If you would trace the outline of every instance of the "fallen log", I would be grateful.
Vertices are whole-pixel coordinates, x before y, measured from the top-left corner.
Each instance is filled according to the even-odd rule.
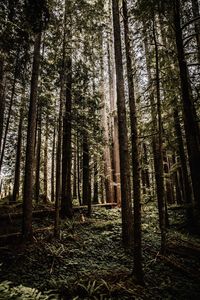
[[[22,242],[23,238],[22,233],[20,232],[16,232],[14,233],[7,234],[3,235],[0,235],[0,246],[5,245],[18,243]],[[50,231],[54,229],[54,226],[49,226],[47,227],[39,228],[34,230],[33,233],[34,236],[35,234],[47,231]]]
[[[0,222],[2,221],[12,223],[12,221],[18,219],[22,218],[22,212],[17,212],[19,213],[12,213],[4,214],[0,215]],[[46,210],[41,210],[33,211],[33,217],[45,217],[49,215],[53,215],[54,213],[54,209],[44,209]]]
[[[37,210],[33,211],[33,218],[42,217],[54,216],[55,212],[54,208],[53,207],[51,208],[41,210]],[[0,215],[0,222],[2,221],[10,223],[12,223],[12,220],[18,219],[22,218],[22,212],[17,212],[19,213],[12,213],[4,214]],[[101,204],[94,204],[93,203],[92,208],[102,208],[111,209],[117,206],[117,203],[105,203]],[[86,205],[82,206],[74,206],[73,208],[74,212],[80,212],[87,211],[88,207],[89,206]]]
[[[161,254],[152,249],[148,249],[151,253],[155,254],[156,257],[155,260],[158,258],[159,259],[165,263],[172,267],[181,273],[184,273],[187,277],[192,278],[197,281],[199,282],[200,280],[200,274],[194,273],[178,261],[170,256],[170,257]]]
[[[171,241],[167,246],[167,252],[181,255],[187,257],[189,256],[200,257],[200,245],[188,241],[178,240],[176,241]]]

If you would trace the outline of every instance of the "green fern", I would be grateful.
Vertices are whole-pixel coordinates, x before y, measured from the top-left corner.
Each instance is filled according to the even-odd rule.
[[[0,300],[11,300],[9,299],[17,300],[43,300],[58,299],[58,295],[54,293],[53,295],[51,292],[50,290],[46,295],[41,293],[41,292],[34,288],[26,287],[22,285],[20,285],[15,287],[11,286],[13,285],[12,282],[7,281],[3,281],[5,282],[0,283]]]

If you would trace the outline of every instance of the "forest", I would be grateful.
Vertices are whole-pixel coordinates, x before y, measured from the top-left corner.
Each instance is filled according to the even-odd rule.
[[[81,299],[105,300],[120,299],[185,299],[200,299],[200,6],[199,0],[1,0],[0,4],[0,299],[76,300]]]

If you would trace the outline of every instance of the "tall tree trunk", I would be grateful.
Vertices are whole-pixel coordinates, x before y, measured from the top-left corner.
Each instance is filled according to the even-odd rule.
[[[77,150],[75,145],[74,149],[74,153],[73,166],[73,199],[77,199]]]
[[[144,167],[144,182],[145,186],[149,191],[150,187],[150,178],[149,174],[148,161],[147,146],[145,142],[143,142],[142,145],[143,151]]]
[[[128,143],[127,130],[126,117],[125,96],[124,87],[123,68],[122,59],[121,36],[120,24],[119,11],[119,4],[118,0],[112,0],[113,25],[114,33],[114,42],[115,56],[116,72],[117,94],[118,125],[119,141],[120,165],[121,190],[122,208],[122,238],[124,246],[130,246],[131,242],[133,239],[133,233],[132,210],[131,195],[130,172],[129,154]]]
[[[4,71],[4,60],[2,55],[0,53],[0,154],[1,152],[2,141],[3,131],[4,120],[5,104],[5,85],[4,76],[5,78]]]
[[[114,191],[114,199],[118,206],[121,206],[121,198],[120,177],[120,165],[119,150],[118,129],[118,119],[116,113],[116,80],[115,76],[116,77],[115,73],[116,73],[114,57],[113,39],[113,35],[110,44],[108,41],[108,64],[109,86],[109,94],[110,100],[111,120],[110,124],[111,126],[112,148],[111,146],[112,152],[112,167],[113,171]],[[112,9],[111,4],[110,3],[109,5],[110,9],[110,14],[112,20]],[[111,19],[110,22],[112,25],[112,21]]]
[[[72,61],[71,57],[67,57],[66,68],[67,72],[66,81],[66,95],[65,110],[65,114],[63,120],[63,135],[62,158],[62,186],[61,209],[61,213],[62,217],[67,217],[71,218],[73,215],[72,204],[71,181],[71,175],[72,157],[71,134],[71,120],[72,98],[72,91],[71,93],[72,85]]]
[[[26,150],[25,176],[24,183],[23,206],[23,216],[22,231],[24,239],[28,240],[32,240],[33,237],[32,232],[32,207],[33,185],[33,179],[34,157],[35,134],[36,126],[36,120],[37,98],[38,82],[40,62],[40,57],[41,35],[41,31],[35,35],[34,50],[32,73],[30,92],[30,99],[28,121],[27,141]]]
[[[83,135],[83,177],[82,175],[83,180],[82,193],[83,205],[87,205],[89,202],[89,182],[90,178],[89,173],[90,173],[89,166],[89,150],[88,137],[86,132],[84,132]]]
[[[63,107],[65,96],[65,82],[66,52],[66,29],[67,7],[67,0],[65,0],[65,8],[63,24],[64,33],[63,31],[62,58],[62,63],[60,77],[60,105],[59,109],[58,128],[57,138],[56,157],[56,190],[55,209],[54,230],[54,236],[59,239],[60,233],[60,205],[61,183],[61,161],[62,139],[62,127]]]
[[[79,205],[83,204],[82,203],[81,194],[81,187],[80,189],[81,183],[80,167],[80,145],[78,133],[77,134],[77,179],[78,183],[77,181],[78,185],[77,187],[78,191],[78,195]]]
[[[101,91],[102,103],[104,104],[102,110],[102,125],[104,132],[103,130],[104,146],[104,151],[103,156],[104,160],[104,164],[105,184],[106,198],[106,202],[111,203],[114,201],[114,197],[112,171],[111,155],[109,143],[109,131],[107,115],[107,107],[106,98],[104,94],[104,72],[103,59],[103,55],[101,58]]]
[[[55,205],[55,210],[54,229],[54,237],[59,238],[60,234],[60,193],[61,187],[60,189],[61,177],[61,145],[62,141],[61,137],[62,131],[62,96],[63,88],[62,79],[61,81],[60,101],[59,117],[58,124],[57,142],[56,149],[56,186]]]
[[[153,21],[153,36],[155,49],[156,71],[156,88],[157,106],[158,126],[157,124],[158,134],[158,140],[156,144],[156,162],[155,175],[157,191],[158,210],[159,212],[159,222],[161,233],[161,252],[164,253],[166,249],[166,209],[164,184],[164,180],[163,157],[163,141],[162,130],[163,132],[162,123],[161,101],[160,88],[160,81],[159,58],[158,47],[155,29],[155,21]]]
[[[21,102],[20,117],[18,128],[18,132],[17,147],[16,156],[15,171],[14,184],[13,189],[13,193],[12,202],[14,202],[14,203],[18,200],[19,194],[20,182],[21,164],[21,159],[22,155],[21,151],[22,145],[22,134],[24,115],[24,107],[25,93],[25,89],[22,94]]]
[[[13,102],[14,100],[16,87],[17,79],[17,75],[19,71],[19,58],[20,50],[18,47],[17,53],[15,65],[14,76],[13,81],[11,94],[10,101],[8,109],[8,113],[6,122],[5,127],[4,133],[3,142],[1,150],[0,163],[0,172],[1,174],[1,170],[3,162],[4,155],[6,144],[8,131],[9,129],[11,115],[13,106]],[[3,108],[2,106],[3,110],[4,110],[4,105]]]
[[[91,189],[91,173],[89,168],[89,180],[88,195],[88,205],[87,216],[90,217],[91,217],[92,209],[92,204]]]
[[[172,187],[172,183],[171,179],[170,170],[169,158],[168,158],[166,150],[164,150],[163,153],[164,170],[165,183],[166,197],[166,203],[169,204],[173,204],[174,202],[174,196]]]
[[[173,112],[174,116],[174,121],[176,134],[177,138],[178,148],[178,153],[180,157],[181,169],[182,169],[183,185],[183,192],[184,202],[188,204],[187,209],[187,219],[188,225],[190,228],[194,226],[194,219],[192,205],[192,189],[190,185],[189,175],[188,173],[187,162],[184,148],[184,144],[182,134],[179,117],[178,109],[175,103]],[[176,98],[174,102],[176,103]]]
[[[137,117],[135,96],[134,93],[133,70],[131,56],[130,40],[129,33],[128,14],[126,0],[123,0],[123,8],[124,32],[125,42],[126,56],[127,72],[128,80],[129,102],[131,127],[132,158],[133,191],[134,203],[134,247],[133,251],[134,269],[134,274],[138,281],[138,282],[143,283],[144,279],[143,277],[142,262],[142,241],[141,218],[141,201],[140,178],[140,161],[139,157],[138,136]]]
[[[197,54],[199,65],[200,63],[200,23],[199,19],[196,23],[195,21],[195,31],[196,35],[197,49]],[[196,18],[200,16],[199,7],[199,5],[198,0],[192,0],[192,9],[194,18]]]
[[[48,115],[46,115],[46,126],[45,137],[44,154],[44,203],[47,203],[48,201],[48,133],[49,129],[48,128],[49,126]]]
[[[100,176],[100,190],[101,202],[102,204],[105,203],[104,188],[105,184],[104,183],[104,178],[101,174]]]
[[[192,97],[191,89],[189,81],[188,74],[187,64],[185,58],[183,43],[182,33],[180,21],[180,0],[175,0],[174,5],[174,24],[177,50],[180,75],[181,87],[182,97],[184,126],[185,130],[187,146],[189,162],[191,174],[193,190],[194,194],[194,199],[197,205],[198,211],[200,214],[200,171],[199,173],[200,167],[200,150],[199,131],[197,121],[195,118],[196,115]]]
[[[41,136],[42,118],[41,109],[41,105],[42,104],[38,103],[37,121],[37,145],[36,158],[36,162],[35,187],[35,199],[36,203],[39,203],[40,187],[40,172],[41,154]]]
[[[54,126],[53,139],[52,150],[52,154],[51,171],[51,202],[53,203],[55,199],[55,179],[54,181],[55,175],[55,150],[56,134],[56,130]]]
[[[98,203],[98,170],[97,157],[98,156],[94,155],[94,174],[93,189],[93,203]]]

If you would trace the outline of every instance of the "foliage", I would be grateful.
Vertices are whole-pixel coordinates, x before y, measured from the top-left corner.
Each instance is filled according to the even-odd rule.
[[[120,209],[109,210],[103,209],[95,209],[92,214],[92,218],[83,220],[79,214],[75,215],[74,220],[61,222],[61,240],[55,240],[50,233],[35,235],[35,244],[23,247],[0,249],[1,261],[2,262],[0,280],[5,281],[10,280],[13,284],[9,284],[9,292],[11,287],[20,285],[35,288],[29,292],[39,294],[38,290],[42,291],[41,297],[46,297],[58,292],[60,299],[118,299],[123,300],[134,299],[188,299],[192,295],[195,300],[200,294],[198,282],[193,277],[189,277],[183,271],[194,273],[200,267],[198,258],[186,252],[182,255],[170,253],[167,257],[176,263],[173,267],[159,257],[159,243],[160,235],[157,224],[157,211],[154,204],[143,205],[143,262],[146,286],[142,287],[138,286],[131,275],[132,261],[132,251],[125,251],[121,244],[121,230]],[[191,244],[197,248],[200,243],[199,239],[187,235],[184,231],[180,232],[173,225],[168,234],[168,244],[177,246]],[[171,210],[170,211],[170,220],[177,218],[178,226],[184,221],[183,210]],[[182,266],[181,270],[176,269],[176,264]],[[45,291],[50,291],[48,295]]]
[[[48,295],[42,294],[41,292],[34,288],[26,287],[22,285],[17,286],[13,286],[13,283],[12,283],[8,281],[4,281],[0,283],[0,299],[5,300],[12,300],[10,299],[17,300],[44,300],[57,299],[58,295],[54,293],[48,292]]]

